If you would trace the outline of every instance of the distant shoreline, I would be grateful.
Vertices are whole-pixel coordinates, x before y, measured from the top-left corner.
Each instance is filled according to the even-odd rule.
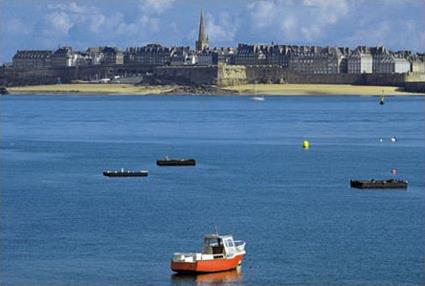
[[[341,96],[348,95],[379,96],[383,93],[387,96],[424,96],[425,93],[416,93],[401,91],[398,87],[386,86],[336,85],[338,84],[250,84],[222,87],[208,86],[204,87],[178,86],[139,86],[128,84],[85,84],[78,83],[74,84],[42,85],[15,87],[7,88],[11,95],[32,94],[47,94],[49,95],[62,94],[107,95],[164,95],[168,94],[195,95],[235,95],[294,96]]]

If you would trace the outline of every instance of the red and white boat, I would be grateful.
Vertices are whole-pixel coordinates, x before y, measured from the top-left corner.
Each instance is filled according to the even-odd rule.
[[[205,273],[225,271],[234,269],[240,265],[245,254],[245,241],[234,241],[232,235],[224,235],[212,234],[204,236],[204,241],[202,253],[174,253],[171,263],[171,269],[176,272],[181,273]]]

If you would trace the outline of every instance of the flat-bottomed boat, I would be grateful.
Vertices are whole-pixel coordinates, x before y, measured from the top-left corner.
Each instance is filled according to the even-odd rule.
[[[196,165],[196,161],[193,159],[171,159],[167,157],[165,159],[157,160],[157,162],[156,162],[158,166],[194,166]]]
[[[353,188],[368,189],[385,189],[396,188],[407,189],[408,185],[408,181],[406,180],[398,180],[394,179],[384,180],[378,180],[373,179],[369,180],[351,180],[349,185]]]
[[[104,176],[111,177],[144,177],[148,176],[148,172],[147,170],[133,171],[121,169],[122,170],[116,171],[104,171],[103,174]]]

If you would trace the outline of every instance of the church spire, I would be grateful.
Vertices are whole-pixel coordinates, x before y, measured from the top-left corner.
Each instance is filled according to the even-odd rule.
[[[201,9],[199,28],[198,41],[196,41],[196,50],[200,51],[204,49],[208,48],[208,38],[206,35],[205,30],[204,15],[202,10]]]

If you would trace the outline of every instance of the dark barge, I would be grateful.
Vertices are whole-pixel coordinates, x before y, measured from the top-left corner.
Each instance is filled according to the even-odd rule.
[[[174,159],[166,158],[164,159],[155,161],[158,166],[194,166],[196,165],[196,161],[193,159]]]
[[[124,170],[122,169],[118,171],[104,171],[103,174],[104,176],[111,177],[144,177],[148,176],[148,171],[144,170],[136,171]]]
[[[398,180],[394,179],[384,180],[376,180],[373,179],[369,180],[351,180],[349,185],[353,188],[368,189],[387,189],[392,188],[407,189],[408,185],[408,181],[406,180]]]

